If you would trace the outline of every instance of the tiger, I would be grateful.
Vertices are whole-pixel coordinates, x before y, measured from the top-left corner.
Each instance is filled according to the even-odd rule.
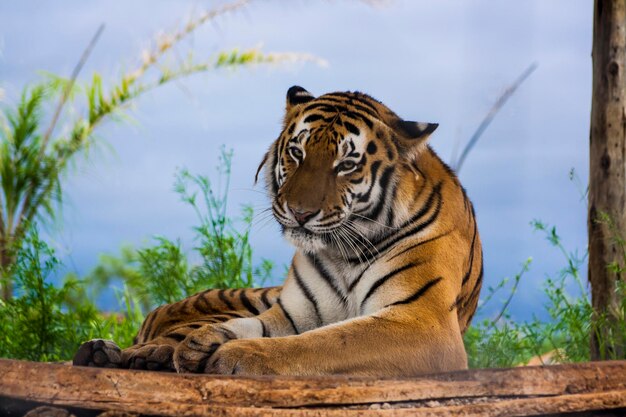
[[[475,313],[483,277],[482,249],[474,208],[453,170],[440,159],[427,142],[439,124],[405,121],[377,99],[360,92],[333,92],[316,97],[299,85],[288,89],[282,131],[262,159],[254,181],[263,173],[272,211],[284,237],[297,248],[282,287],[249,289],[207,290],[176,303],[157,308],[147,316],[132,347],[121,350],[113,341],[93,340],[82,344],[73,360],[75,365],[234,375],[282,375],[313,376],[342,374],[352,376],[403,377],[468,368],[463,336]]]

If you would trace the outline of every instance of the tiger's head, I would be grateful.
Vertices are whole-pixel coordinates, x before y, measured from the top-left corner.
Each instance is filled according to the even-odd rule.
[[[383,104],[369,96],[358,92],[329,93],[316,98],[301,87],[295,86],[288,89],[283,130],[264,157],[257,173],[266,165],[266,182],[272,201],[272,210],[287,239],[304,251],[314,253],[346,240],[369,239],[390,229],[388,212],[393,209],[393,196],[389,195],[401,172],[413,169],[429,135],[437,128],[438,124],[404,121]]]

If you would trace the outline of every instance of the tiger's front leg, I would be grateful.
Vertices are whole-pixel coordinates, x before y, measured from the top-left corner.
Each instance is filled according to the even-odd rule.
[[[413,307],[402,306],[391,308],[373,315],[355,318],[315,329],[302,334],[269,338],[258,337],[220,340],[213,334],[200,329],[178,346],[175,352],[174,362],[178,372],[196,372],[221,374],[262,375],[266,374],[285,375],[322,375],[339,374],[369,376],[411,376],[423,373],[467,368],[467,360],[456,317],[448,311],[421,311]],[[264,316],[279,312],[278,307]]]
[[[264,341],[274,337],[295,334],[295,330],[289,323],[290,318],[279,302],[268,310],[256,317],[232,319],[227,322],[207,325],[191,332],[176,348],[174,354],[174,366],[178,372],[211,373],[223,373],[212,368],[211,364],[216,352],[227,345],[240,343],[250,339]],[[264,372],[254,372],[255,374],[266,373],[271,373],[269,369]],[[262,367],[264,362],[258,360],[257,365]]]
[[[319,325],[320,318],[330,312],[306,298],[306,292],[291,279],[286,282],[280,299],[271,309],[254,318],[238,319],[217,325],[221,330],[217,332],[214,327],[205,327],[192,332],[174,351],[174,365],[179,372],[256,375],[268,374],[289,375],[325,375],[334,374],[383,376],[410,376],[422,373],[463,369],[468,365],[456,311],[449,308],[454,298],[445,295],[450,292],[448,286],[438,278],[423,283],[417,297],[396,296],[393,292],[361,301],[363,315],[352,318],[345,318],[331,324]],[[228,329],[228,337],[219,334]],[[294,288],[301,288],[300,295]]]
[[[279,288],[260,288],[256,289],[208,290],[189,297],[179,302],[162,306],[148,314],[137,336],[135,345],[122,350],[113,340],[93,339],[82,344],[73,358],[73,365],[84,366],[150,370],[159,371],[174,371],[173,354],[176,346],[192,332],[212,324],[226,321],[234,318],[249,317],[266,310],[275,302],[280,290]]]
[[[287,279],[271,308],[254,317],[233,319],[223,323],[203,327],[189,333],[188,337],[179,344],[174,353],[174,366],[178,372],[223,373],[212,365],[218,352],[223,352],[226,346],[237,345],[255,341],[265,343],[277,338],[294,335],[314,329],[326,322],[334,322],[347,318],[342,308],[337,308],[337,302],[341,302],[344,297],[320,301],[318,305],[308,299],[303,286],[312,285],[317,280],[319,284],[324,278],[312,273],[306,274],[310,283],[304,284],[292,265]],[[274,373],[270,368],[262,368],[266,362],[261,359],[254,363],[259,369],[247,369],[245,373],[257,374]],[[324,319],[321,315],[323,310]]]

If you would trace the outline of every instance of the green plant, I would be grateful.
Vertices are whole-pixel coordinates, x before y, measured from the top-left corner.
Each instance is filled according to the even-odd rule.
[[[256,266],[253,261],[253,251],[250,245],[249,234],[253,219],[253,209],[248,206],[243,206],[241,219],[231,219],[227,212],[232,156],[232,151],[226,151],[222,148],[217,166],[218,176],[216,187],[207,176],[195,175],[184,169],[177,172],[174,189],[181,199],[193,209],[199,224],[193,227],[195,244],[193,251],[200,262],[190,263],[179,241],[173,241],[161,236],[154,237],[156,244],[136,250],[124,246],[119,257],[109,255],[101,256],[99,265],[84,279],[95,288],[95,293],[108,286],[116,279],[121,279],[146,313],[160,304],[176,302],[187,296],[209,288],[225,288],[248,287],[261,284],[271,276],[273,265],[269,260],[263,260]]]
[[[190,174],[187,170],[180,171],[176,179],[175,189],[183,201],[189,204],[196,213],[200,225],[195,227],[197,245],[194,249],[198,252],[202,260],[201,264],[192,269],[191,274],[197,282],[217,288],[246,287],[261,284],[270,277],[273,265],[269,260],[262,260],[260,265],[254,266],[249,238],[254,212],[251,206],[243,206],[242,211],[242,232],[235,227],[233,220],[227,216],[227,208],[232,159],[232,151],[226,151],[222,148],[217,168],[219,173],[218,188],[214,189],[208,177]]]
[[[529,360],[533,355],[529,343],[525,338],[518,325],[510,317],[508,311],[509,305],[516,293],[523,275],[528,271],[533,258],[529,258],[524,262],[520,271],[515,275],[507,298],[503,301],[498,313],[492,319],[484,319],[472,325],[465,333],[464,338],[470,368],[509,367]],[[485,306],[492,300],[497,293],[504,289],[509,282],[510,278],[504,278],[494,287],[487,287],[487,295],[478,306],[478,315],[480,315]]]
[[[170,303],[207,288],[241,287],[261,283],[271,275],[272,263],[264,259],[259,265],[253,265],[249,234],[253,213],[251,208],[244,206],[242,218],[239,222],[227,216],[227,206],[232,153],[222,150],[218,170],[221,177],[215,190],[208,177],[192,175],[184,169],[178,173],[175,188],[182,200],[193,208],[198,217],[199,225],[193,228],[196,234],[194,251],[200,256],[201,263],[190,264],[179,243],[157,236],[155,245],[137,250],[125,247],[121,257],[103,256],[100,265],[83,281],[69,274],[60,287],[54,286],[48,279],[59,270],[60,265],[52,250],[40,238],[36,227],[29,228],[8,277],[15,283],[15,297],[0,302],[0,357],[45,361],[70,360],[81,343],[92,338],[113,339],[122,347],[131,346],[144,317],[144,313],[163,303]],[[118,292],[118,308],[111,312],[99,312],[93,302],[93,296],[116,276],[124,279],[124,288]],[[87,289],[95,284],[97,290],[88,297]]]
[[[601,343],[620,345],[626,343],[626,285],[621,281],[616,290],[621,304],[613,307],[611,314],[594,314],[588,292],[583,282],[580,271],[586,260],[586,254],[580,255],[576,252],[567,251],[555,228],[536,220],[531,223],[535,230],[543,233],[550,244],[562,254],[566,264],[556,278],[549,277],[544,281],[543,290],[547,300],[545,308],[550,320],[544,322],[536,317],[529,321],[519,323],[512,321],[506,312],[510,301],[517,290],[521,275],[527,271],[528,263],[524,265],[521,273],[517,275],[510,294],[496,318],[491,320],[487,319],[472,326],[465,334],[465,342],[471,367],[502,367],[525,363],[533,357],[537,357],[547,352],[551,352],[551,363],[580,362],[590,360],[590,336],[594,331]],[[494,293],[505,286],[505,279],[494,288],[490,288],[487,296],[481,305],[481,309],[492,298]],[[608,359],[623,359],[616,351]],[[576,290],[576,295],[569,294],[573,286]],[[606,266],[615,269],[615,264]],[[623,251],[626,247],[621,245]]]
[[[40,238],[36,227],[32,227],[27,230],[22,250],[18,252],[11,274],[15,287],[15,296],[9,300],[0,300],[0,357],[44,361],[57,361],[70,359],[83,341],[96,337],[113,338],[130,345],[143,318],[131,299],[126,295],[121,298],[125,301],[126,313],[107,317],[98,312],[94,304],[87,299],[81,282],[74,279],[66,280],[60,288],[49,282],[50,276],[56,272],[60,265],[52,250]]]

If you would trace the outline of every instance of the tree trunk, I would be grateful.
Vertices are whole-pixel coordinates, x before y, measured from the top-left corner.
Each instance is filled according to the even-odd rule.
[[[613,313],[620,303],[615,285],[626,276],[624,246],[617,239],[626,237],[626,0],[595,0],[592,54],[593,70],[590,146],[589,208],[588,217],[589,252],[589,279],[591,286],[592,303],[597,318],[605,316],[609,323],[614,319]],[[601,324],[592,330],[591,341],[591,351],[593,360],[625,355],[623,343],[610,341],[605,326]]]
[[[1,294],[2,300],[7,301],[11,299],[13,295],[13,285],[9,271],[15,260],[11,254],[9,246],[6,239],[0,239],[0,280]]]

